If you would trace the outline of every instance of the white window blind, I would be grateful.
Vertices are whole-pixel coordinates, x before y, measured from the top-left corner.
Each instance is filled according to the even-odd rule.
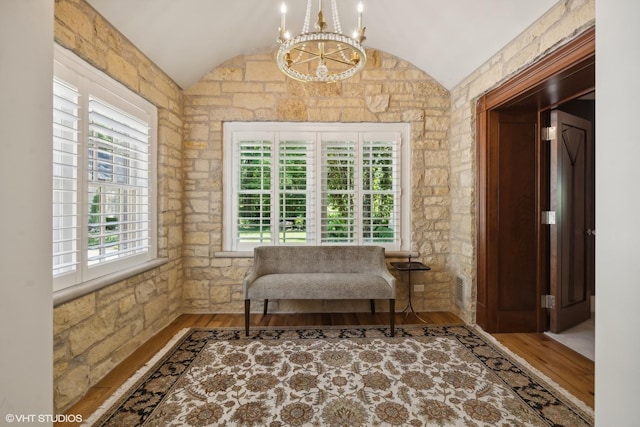
[[[272,235],[271,225],[272,221],[271,207],[272,203],[271,178],[271,150],[272,142],[268,140],[257,140],[243,140],[239,142],[238,147],[239,166],[238,171],[239,187],[237,193],[237,210],[236,233],[238,244],[246,245],[271,243]]]
[[[78,217],[79,137],[80,118],[79,113],[79,89],[54,78],[53,89],[53,272],[54,276],[76,272],[79,264],[78,249],[79,224]]]
[[[313,146],[309,136],[300,136],[279,134],[277,138],[279,150],[278,199],[279,243],[286,244],[303,244],[314,240],[314,217],[313,213],[315,206],[314,191],[315,187],[313,153]]]
[[[155,164],[157,112],[155,107],[131,91],[57,45],[54,51],[53,112],[53,266],[54,290],[58,290],[140,265],[156,257],[155,182]]]
[[[150,247],[149,210],[149,125],[143,121],[122,112],[98,98],[90,96],[89,105],[88,172],[89,211],[88,264],[90,266],[145,252]]]
[[[408,187],[409,172],[407,150],[401,142],[408,136],[408,126],[399,124],[355,124],[227,123],[224,128],[225,148],[225,170],[231,173],[225,177],[225,201],[223,246],[225,250],[244,251],[260,245],[293,245],[374,244],[393,250],[404,250],[408,248],[410,231],[408,192],[402,189]]]
[[[328,139],[322,139],[322,182],[321,199],[322,203],[321,222],[321,243],[358,243],[357,231],[360,227],[357,200],[357,160],[356,142],[354,138],[347,138],[337,139],[328,135]]]
[[[393,135],[383,137],[365,134],[362,143],[362,182],[361,194],[363,242],[377,245],[390,243],[395,244],[400,235],[400,197],[402,192],[399,166],[400,158]]]

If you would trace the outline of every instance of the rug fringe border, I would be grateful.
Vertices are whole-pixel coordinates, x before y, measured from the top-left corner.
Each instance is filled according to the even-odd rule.
[[[575,396],[569,391],[554,381],[545,374],[508,348],[493,336],[485,331],[479,325],[467,325],[498,348],[539,378],[541,382],[545,382],[552,388],[556,390],[564,396],[568,400],[577,407],[589,415],[593,418],[595,417],[595,410],[589,406],[584,402]]]
[[[122,396],[126,392],[138,381],[142,378],[178,343],[189,333],[195,328],[184,328],[176,333],[169,342],[130,377],[116,390],[111,394],[109,398],[105,401],[83,422],[82,426],[91,426],[103,416]]]

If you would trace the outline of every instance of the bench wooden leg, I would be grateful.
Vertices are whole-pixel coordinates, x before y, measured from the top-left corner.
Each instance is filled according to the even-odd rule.
[[[389,305],[390,325],[390,333],[392,337],[395,336],[395,299],[390,299],[389,301]]]
[[[370,299],[370,304],[371,314],[374,315],[375,315],[375,301],[374,299]]]
[[[245,299],[245,336],[249,335],[250,315],[250,301],[249,299]]]
[[[268,306],[268,301],[270,300],[266,299],[264,301],[264,305],[263,314],[265,315],[267,314]]]

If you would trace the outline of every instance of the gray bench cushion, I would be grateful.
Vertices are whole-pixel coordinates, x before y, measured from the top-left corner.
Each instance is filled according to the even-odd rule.
[[[289,273],[287,274],[270,274],[258,277],[247,289],[247,298],[252,299],[387,299],[392,295],[389,283],[379,275],[364,273]]]

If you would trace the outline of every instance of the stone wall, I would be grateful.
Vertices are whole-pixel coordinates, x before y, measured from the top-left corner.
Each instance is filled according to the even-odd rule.
[[[455,288],[451,290],[451,309],[468,323],[475,323],[476,279],[476,196],[475,189],[477,173],[476,158],[476,116],[476,102],[483,94],[496,87],[543,56],[574,38],[586,29],[594,25],[595,19],[595,0],[562,0],[527,29],[479,68],[451,90],[450,162],[451,166],[451,212],[450,257],[451,269],[454,275],[462,276],[466,283],[466,302],[463,308],[458,308],[455,303]]]
[[[241,279],[253,260],[246,258],[227,258],[214,256],[222,249],[222,194],[223,188],[222,153],[222,125],[224,121],[407,122],[411,124],[412,192],[412,249],[419,252],[419,259],[434,268],[430,273],[414,273],[414,283],[425,283],[425,291],[415,294],[414,305],[419,310],[449,310],[451,279],[447,266],[449,247],[450,210],[449,193],[449,149],[447,132],[449,127],[450,93],[422,71],[408,63],[382,52],[369,49],[367,64],[363,71],[349,80],[337,84],[301,83],[285,77],[276,67],[275,51],[236,57],[214,69],[185,92],[184,117],[185,230],[184,237],[184,311],[189,312],[241,312],[243,306]],[[352,303],[308,301],[304,302],[281,302],[277,311],[354,311]],[[398,307],[403,307],[408,289],[400,284]],[[366,302],[355,310],[367,310]]]
[[[55,0],[55,38],[57,42],[157,106],[158,110],[158,222],[159,230],[158,255],[169,260],[163,266],[107,287],[56,307],[54,311],[54,389],[55,409],[61,411],[83,396],[87,390],[144,342],[159,331],[182,312],[182,222],[182,147],[183,117],[182,108],[183,96],[178,86],[142,54],[124,37],[82,0]]]

